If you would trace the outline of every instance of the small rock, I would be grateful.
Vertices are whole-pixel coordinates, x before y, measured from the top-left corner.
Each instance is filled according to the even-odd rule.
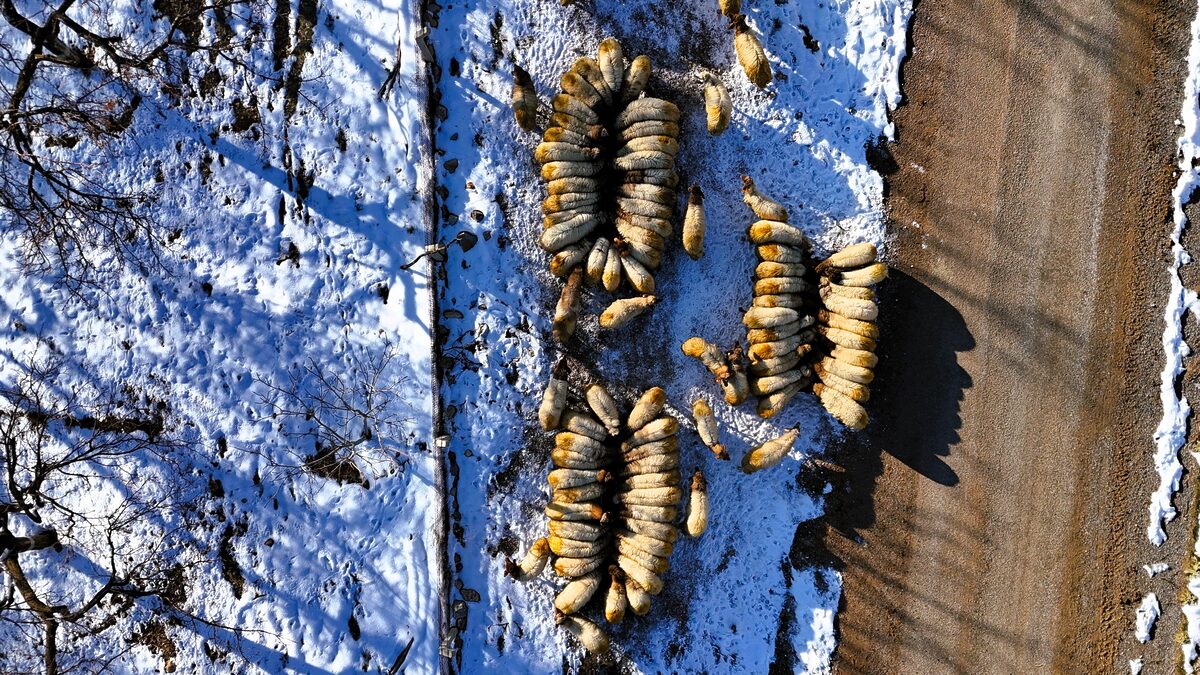
[[[463,252],[468,252],[478,243],[478,236],[471,232],[464,230],[459,232],[456,238]]]

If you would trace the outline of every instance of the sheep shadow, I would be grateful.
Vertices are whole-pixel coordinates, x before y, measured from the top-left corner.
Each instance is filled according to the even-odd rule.
[[[894,270],[888,283],[880,292],[886,315],[881,326],[884,337],[879,353],[878,384],[874,387],[876,422],[865,439],[868,446],[888,453],[928,479],[945,486],[956,486],[959,481],[958,475],[944,459],[959,440],[960,406],[964,391],[972,386],[972,377],[959,365],[957,354],[975,348],[975,342],[960,312],[935,291],[908,274]]]
[[[959,310],[919,279],[895,269],[880,290],[882,338],[870,409],[875,418],[863,434],[849,437],[834,453],[838,467],[817,468],[810,480],[832,482],[836,487],[829,497],[826,522],[830,528],[855,541],[859,531],[875,524],[874,492],[884,467],[884,453],[890,455],[921,476],[942,486],[953,487],[959,484],[959,477],[947,459],[960,439],[961,405],[965,391],[973,386],[972,378],[959,363],[959,353],[975,348],[975,342]],[[815,557],[842,570],[846,563],[824,548]]]

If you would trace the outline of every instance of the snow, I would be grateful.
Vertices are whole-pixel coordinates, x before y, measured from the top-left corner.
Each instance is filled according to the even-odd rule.
[[[1144,665],[1143,659],[1139,657],[1140,658],[1129,660],[1130,675],[1140,675],[1143,669]]]
[[[1165,413],[1155,433],[1155,464],[1161,480],[1151,502],[1151,523],[1147,534],[1156,546],[1165,540],[1163,524],[1177,514],[1171,503],[1171,496],[1178,489],[1182,470],[1179,453],[1186,439],[1188,419],[1191,411],[1186,398],[1176,391],[1176,382],[1182,372],[1183,360],[1191,351],[1181,335],[1184,313],[1197,311],[1198,294],[1182,285],[1178,269],[1192,260],[1180,241],[1187,222],[1184,206],[1200,183],[1200,171],[1197,167],[1200,156],[1200,11],[1190,25],[1191,37],[1181,116],[1183,129],[1178,144],[1179,179],[1173,193],[1172,265],[1170,269],[1171,287],[1167,302],[1163,343],[1166,359],[1159,391]],[[1183,604],[1182,611],[1186,619],[1186,637],[1181,646],[1185,670],[1191,674],[1200,641],[1200,576],[1193,576],[1186,586],[1196,601]],[[1200,556],[1200,541],[1193,555]],[[1200,456],[1192,452],[1194,460],[1200,463]]]
[[[676,245],[658,276],[661,300],[652,313],[611,334],[598,334],[595,318],[608,296],[587,297],[573,352],[627,404],[645,387],[663,386],[676,416],[685,421],[693,398],[703,395],[712,403],[734,462],[716,462],[690,431],[683,435],[684,473],[700,465],[709,481],[713,521],[702,539],[680,542],[651,613],[609,631],[622,666],[633,672],[766,672],[772,664],[791,670],[826,673],[835,643],[832,625],[840,591],[840,574],[804,552],[818,546],[819,530],[805,525],[822,514],[825,487],[803,488],[806,457],[819,455],[841,432],[810,395],[800,395],[778,419],[765,424],[749,410],[718,405],[718,391],[700,364],[681,355],[678,345],[694,334],[727,346],[744,336],[740,311],[749,304],[754,253],[743,232],[753,219],[741,200],[739,175],[751,174],[763,191],[783,201],[797,223],[825,250],[867,240],[886,247],[881,177],[867,165],[865,145],[892,133],[887,111],[900,100],[897,77],[912,3],[900,0],[746,5],[750,23],[761,35],[774,71],[784,77],[761,92],[750,85],[732,55],[732,37],[712,2],[669,6],[643,0],[568,6],[532,0],[447,2],[430,37],[443,75],[439,85],[447,117],[438,130],[443,240],[464,229],[480,237],[470,252],[452,251],[441,308],[462,313],[447,318],[445,403],[453,488],[451,558],[459,598],[468,600],[464,645],[453,657],[461,672],[551,672],[585,657],[551,619],[552,580],[518,584],[502,576],[504,557],[519,557],[544,528],[548,435],[536,428],[536,409],[559,349],[549,338],[550,319],[561,282],[547,274],[548,257],[535,245],[542,189],[531,156],[540,136],[518,130],[508,105],[513,63],[529,70],[543,103],[556,91],[560,73],[610,34],[621,40],[627,57],[648,52],[655,65],[651,88],[677,102],[683,110],[680,163],[685,184],[696,180],[704,190],[709,229],[704,259],[692,263]],[[735,104],[731,129],[714,139],[705,133],[698,70],[713,69],[729,88]],[[748,448],[797,424],[802,431],[790,461],[748,478],[735,465]],[[815,52],[804,47],[801,23],[812,32]],[[458,160],[453,172],[441,163]]]
[[[1183,360],[1191,351],[1183,339],[1182,328],[1184,313],[1197,311],[1198,295],[1192,290],[1184,287],[1179,275],[1179,267],[1192,261],[1180,240],[1188,221],[1183,206],[1200,183],[1200,174],[1194,162],[1200,155],[1200,15],[1191,24],[1192,39],[1188,59],[1188,76],[1185,82],[1181,117],[1183,129],[1178,145],[1178,166],[1180,175],[1173,193],[1172,263],[1169,269],[1170,285],[1165,314],[1165,327],[1162,341],[1166,359],[1160,383],[1160,398],[1163,408],[1163,416],[1154,434],[1155,449],[1154,462],[1161,482],[1151,497],[1148,536],[1153,545],[1162,545],[1166,536],[1163,526],[1177,515],[1171,499],[1179,487],[1183,468],[1178,455],[1186,440],[1186,426],[1191,410],[1186,397],[1177,391],[1176,383],[1183,370]]]
[[[1182,612],[1186,620],[1186,637],[1181,645],[1183,656],[1183,663],[1185,671],[1189,673],[1194,672],[1194,663],[1198,655],[1198,645],[1200,645],[1200,603],[1192,602],[1182,605]],[[1195,598],[1200,598],[1200,577],[1194,576],[1188,580],[1187,590]]]
[[[189,609],[213,625],[187,624],[171,629],[180,663],[217,672],[339,672],[357,669],[365,662],[388,667],[412,640],[405,671],[428,674],[437,668],[439,557],[433,547],[434,460],[430,451],[429,288],[427,273],[399,271],[424,245],[422,210],[423,74],[416,59],[414,13],[408,0],[327,0],[320,3],[313,52],[305,65],[302,95],[290,125],[283,120],[283,88],[234,72],[226,61],[217,62],[225,81],[211,97],[188,94],[176,103],[157,87],[147,87],[133,127],[120,143],[92,150],[118,189],[150,188],[160,195],[152,215],[183,230],[165,257],[166,273],[147,275],[116,265],[101,265],[102,289],[75,298],[47,278],[23,276],[14,269],[12,237],[4,237],[0,269],[0,380],[9,385],[32,354],[56,344],[68,365],[64,389],[95,383],[133,386],[169,402],[195,452],[180,456],[178,473],[142,472],[148,488],[197,506],[197,511],[168,512],[176,520],[148,525],[141,538],[161,536],[184,517],[203,564],[188,572]],[[387,412],[405,420],[381,439],[383,459],[368,469],[372,486],[343,485],[280,466],[314,450],[300,423],[269,418],[266,384],[283,385],[309,361],[346,380],[393,355],[380,375],[400,393]],[[136,614],[82,648],[106,657],[118,655],[112,672],[159,672],[162,662],[140,646],[128,652],[111,640],[133,633],[144,614]],[[246,529],[234,537],[232,551],[246,581],[239,595],[222,576],[216,550],[225,524]],[[45,555],[34,566],[37,575],[58,575],[57,585],[83,593],[97,582]],[[249,101],[254,94],[263,120],[244,134],[230,132],[229,99]],[[394,58],[398,36],[404,60],[395,93],[383,101],[375,94]],[[289,147],[295,167],[307,167],[315,182],[302,204],[294,177],[284,169]],[[129,29],[133,10],[121,6],[107,19],[115,30]],[[249,56],[258,71],[272,73],[270,46]],[[290,242],[300,249],[300,266],[275,263]],[[10,29],[0,29],[0,44],[24,44]],[[214,665],[206,647],[229,653]],[[357,640],[347,630],[352,616],[362,630]],[[348,150],[337,150],[337,130],[343,129]],[[100,509],[106,499],[99,493],[85,505]],[[193,60],[203,73],[208,57],[195,53]],[[165,171],[162,187],[153,182],[156,166]],[[384,283],[391,289],[386,304],[377,292]],[[205,486],[218,484],[222,495],[210,497]]]
[[[529,69],[544,100],[570,62],[609,35],[620,37],[629,56],[647,51],[656,61],[652,85],[684,109],[681,166],[707,193],[708,255],[695,264],[674,248],[659,279],[664,290],[654,314],[612,335],[596,335],[596,297],[578,331],[595,348],[577,354],[625,400],[651,385],[663,385],[680,420],[698,395],[713,403],[734,462],[719,463],[691,435],[682,450],[689,466],[704,466],[714,514],[704,538],[681,542],[652,613],[613,632],[617,652],[633,672],[765,672],[771,667],[828,673],[841,578],[812,542],[830,485],[813,485],[803,460],[821,454],[843,431],[805,394],[771,424],[719,404],[719,393],[699,364],[680,355],[679,344],[693,334],[728,345],[740,337],[754,255],[742,232],[752,219],[740,200],[740,174],[750,173],[763,191],[780,199],[823,252],[860,240],[886,247],[881,177],[866,164],[866,145],[893,136],[888,111],[897,104],[911,0],[855,0],[803,6],[768,3],[745,7],[779,78],[763,92],[751,87],[732,56],[732,35],[711,2],[664,8],[652,0],[606,0],[568,7],[537,0],[447,2],[431,35],[445,120],[436,128],[437,176],[427,175],[426,83],[415,0],[322,0],[295,116],[284,118],[284,88],[217,62],[222,82],[210,96],[185,92],[179,101],[149,84],[130,133],[87,158],[110,167],[113,187],[157,192],[154,217],[182,228],[157,275],[100,261],[101,288],[72,296],[48,278],[20,274],[12,237],[0,241],[0,383],[10,384],[30,358],[54,345],[68,363],[63,389],[125,384],[168,401],[194,451],[177,459],[183,467],[131,464],[149,493],[175,505],[134,537],[155,540],[183,522],[203,562],[188,574],[189,609],[206,622],[171,627],[178,663],[220,672],[315,673],[386,669],[405,653],[404,673],[437,671],[441,568],[430,377],[431,265],[399,268],[425,250],[428,186],[437,179],[442,241],[463,229],[480,237],[468,252],[452,247],[438,291],[447,338],[442,352],[452,514],[449,560],[458,600],[467,602],[465,644],[453,657],[462,672],[550,672],[584,656],[550,621],[551,582],[516,585],[502,576],[504,555],[517,555],[543,526],[545,436],[533,428],[537,403],[558,350],[547,335],[557,287],[534,240],[541,189],[530,157],[537,138],[516,130],[508,104],[513,61]],[[272,387],[284,387],[312,363],[338,381],[353,381],[376,363],[400,394],[385,412],[399,420],[366,470],[369,489],[308,475],[294,465],[314,449],[304,421],[271,417]],[[150,615],[139,610],[80,648],[115,658],[114,672],[159,672],[164,663],[145,648],[120,645]],[[705,134],[697,70],[714,70],[728,85],[736,105],[730,130],[715,139]],[[795,425],[802,430],[790,460],[768,472],[743,477],[735,462],[748,448]],[[49,556],[32,559],[28,570],[83,595],[96,581],[83,562],[65,569]],[[230,101],[254,101],[262,119],[245,133],[233,133]],[[246,587],[236,593],[217,552],[227,532]],[[107,16],[111,34],[139,29],[131,0]],[[286,74],[294,55],[276,72],[268,48],[245,56],[258,73]],[[115,485],[71,496],[84,506],[103,504]],[[386,97],[377,92],[399,54],[399,81]],[[0,44],[20,45],[23,39],[0,27]],[[294,244],[301,254],[298,267],[280,257]],[[207,56],[194,53],[191,65],[208,68]],[[311,171],[311,189],[296,179]],[[809,50],[801,26],[816,40]]]
[[[1143,599],[1136,612],[1136,621],[1135,636],[1140,642],[1145,643],[1150,641],[1154,625],[1161,613],[1161,608],[1155,593],[1149,593]]]
[[[1168,570],[1170,566],[1165,562],[1159,562],[1142,566],[1148,578],[1152,578],[1157,575]]]

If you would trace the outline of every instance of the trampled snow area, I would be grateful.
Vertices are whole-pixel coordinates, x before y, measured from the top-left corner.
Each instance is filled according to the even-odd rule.
[[[451,251],[441,305],[446,333],[444,399],[451,444],[453,600],[467,600],[463,648],[453,656],[461,672],[550,672],[592,661],[552,622],[553,581],[518,584],[502,576],[505,556],[519,556],[545,529],[549,435],[537,428],[535,413],[552,364],[564,353],[549,337],[550,319],[562,283],[547,272],[548,256],[536,246],[543,189],[531,154],[541,135],[518,130],[509,107],[514,63],[530,71],[543,104],[557,91],[559,77],[579,55],[593,54],[604,36],[618,37],[628,58],[646,52],[655,64],[649,92],[676,101],[682,109],[680,183],[698,182],[704,191],[708,228],[705,258],[693,263],[675,243],[657,277],[660,301],[651,313],[612,333],[598,334],[595,318],[608,296],[585,296],[587,312],[567,353],[581,370],[606,382],[626,406],[642,389],[662,385],[678,419],[689,420],[690,401],[703,394],[713,404],[734,462],[717,462],[689,430],[681,435],[684,474],[701,465],[711,486],[712,524],[704,537],[677,545],[664,590],[648,614],[609,630],[623,671],[634,672],[766,672],[772,663],[785,670],[825,672],[834,646],[833,621],[841,588],[838,573],[806,559],[803,523],[822,514],[822,493],[803,489],[804,458],[818,455],[841,431],[809,394],[799,396],[779,418],[764,424],[748,405],[734,411],[723,404],[705,369],[680,353],[680,343],[694,334],[726,346],[745,338],[740,316],[750,301],[754,252],[744,236],[752,215],[741,202],[739,175],[748,174],[791,210],[791,219],[827,249],[863,240],[884,244],[881,178],[866,163],[866,144],[891,133],[886,111],[899,101],[898,75],[911,3],[903,0],[796,3],[744,2],[750,24],[759,32],[778,78],[763,91],[753,88],[733,57],[732,35],[713,2],[597,1],[565,7],[538,0],[446,2],[431,38],[442,77],[438,83],[446,117],[437,130],[442,239],[466,229],[480,238],[470,252]],[[772,470],[744,477],[736,464],[746,449],[797,424],[802,432],[791,458]],[[706,134],[698,72],[716,71],[734,99],[733,125],[719,138]]]
[[[47,278],[21,276],[13,266],[13,239],[5,236],[0,274],[0,379],[7,388],[33,360],[57,350],[63,362],[62,390],[132,389],[168,402],[181,438],[193,446],[163,461],[148,457],[124,466],[150,497],[168,499],[168,509],[130,537],[149,542],[183,525],[190,537],[170,553],[200,563],[187,569],[185,606],[203,620],[168,626],[177,665],[192,672],[328,673],[390,667],[411,643],[404,672],[427,673],[437,669],[439,559],[433,543],[436,494],[430,437],[429,284],[425,274],[398,269],[424,246],[423,198],[430,177],[421,175],[425,81],[414,39],[413,9],[409,0],[321,0],[310,23],[316,27],[294,116],[286,122],[282,78],[295,59],[286,43],[281,68],[273,65],[270,44],[248,56],[259,80],[218,59],[210,63],[220,77],[192,83],[174,96],[149,86],[130,130],[119,143],[92,150],[115,189],[151,188],[158,196],[152,216],[180,232],[163,257],[164,269],[145,274],[100,260],[100,285],[73,297]],[[290,469],[315,450],[310,421],[271,415],[271,386],[288,389],[294,375],[302,393],[319,389],[308,365],[352,391],[367,373],[391,389],[376,436],[377,460],[368,468],[369,489]],[[79,656],[115,659],[103,672],[162,672],[163,658],[126,643],[150,615],[138,609],[101,637],[59,645],[65,668]],[[63,553],[24,554],[27,571],[41,589],[76,605],[104,581],[74,541]],[[32,623],[27,634],[0,633],[0,672],[40,670],[23,652],[41,636]],[[110,35],[137,35],[142,2],[100,17]],[[122,501],[113,481],[97,480],[92,493],[67,495],[89,509],[103,510]],[[235,99],[261,117],[237,132],[229,103]],[[377,93],[398,53],[404,55],[394,92],[381,100]],[[0,28],[0,44],[24,49],[25,36]],[[294,4],[283,25],[289,38],[301,20]],[[206,53],[190,56],[201,73],[210,67]],[[81,18],[89,2],[72,9]],[[296,263],[286,258],[294,243]]]

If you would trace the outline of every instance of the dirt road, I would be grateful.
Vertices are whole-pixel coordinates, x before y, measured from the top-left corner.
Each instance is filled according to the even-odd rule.
[[[1148,583],[1137,567],[1152,560],[1182,561],[1193,516],[1187,494],[1166,548],[1151,551],[1145,537],[1147,499],[1156,481],[1150,460],[1152,432],[1161,414],[1157,398],[1172,168],[1192,2],[924,0],[918,3],[904,82],[906,103],[897,113],[898,139],[891,149],[889,212],[898,235],[893,259],[898,269],[884,294],[885,338],[870,433],[845,450],[850,478],[833,498],[827,544],[846,574],[837,668],[842,673],[1039,672],[1109,672],[1128,669],[1124,659],[1145,654],[1149,673],[1174,661],[1178,612],[1166,612],[1155,642],[1145,649],[1130,638],[1134,609]],[[1173,605],[1179,579],[1173,573],[1153,580],[1165,605]]]

